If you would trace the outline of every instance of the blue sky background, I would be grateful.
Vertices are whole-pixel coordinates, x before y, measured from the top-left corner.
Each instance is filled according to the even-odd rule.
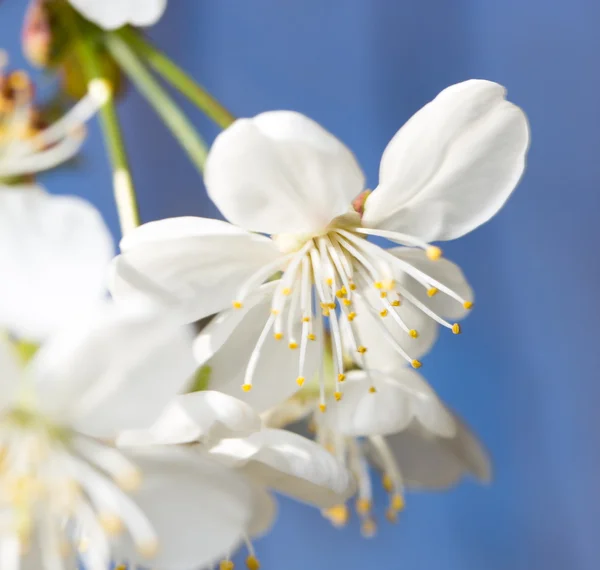
[[[331,529],[317,512],[283,499],[276,529],[257,545],[264,569],[376,568],[432,570],[597,570],[599,557],[600,481],[598,341],[600,210],[600,4],[594,0],[503,0],[499,2],[468,0],[172,0],[165,17],[151,32],[152,38],[240,117],[275,108],[296,109],[316,119],[345,141],[357,153],[371,186],[375,185],[379,158],[388,140],[409,116],[447,85],[470,78],[487,78],[506,85],[511,99],[525,109],[531,121],[532,142],[527,173],[510,202],[492,222],[445,248],[446,255],[460,264],[476,290],[477,308],[465,323],[463,336],[443,335],[422,371],[446,400],[466,417],[489,447],[495,463],[495,482],[487,489],[468,482],[447,494],[411,495],[399,526],[382,523],[376,539],[361,540],[356,522],[342,531]],[[145,221],[182,214],[219,215],[206,197],[199,176],[147,105],[133,92],[120,108]],[[116,235],[117,219],[112,201],[110,178],[97,125],[92,124],[79,171],[48,174],[44,180],[51,192],[80,194],[97,204]],[[0,46],[9,50],[16,65],[22,63],[19,36],[25,0],[3,0],[0,4]],[[205,138],[212,140],[217,130],[186,105]]]

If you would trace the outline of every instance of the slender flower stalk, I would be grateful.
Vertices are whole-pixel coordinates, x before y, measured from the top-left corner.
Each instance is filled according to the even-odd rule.
[[[153,69],[201,110],[220,127],[224,129],[231,125],[236,118],[203,87],[199,84],[165,54],[157,48],[144,36],[132,28],[122,28],[115,33],[132,48],[140,58],[145,60]]]
[[[113,171],[113,186],[115,201],[117,207],[122,235],[126,235],[130,231],[140,225],[139,207],[133,182],[126,149],[122,134],[114,101],[111,96],[102,107],[99,114],[105,143]],[[62,11],[64,21],[66,22],[74,39],[81,67],[89,80],[103,77],[101,69],[97,60],[95,47],[93,41],[85,31],[80,30],[78,23],[81,19],[73,11],[70,7],[65,5]]]
[[[204,167],[208,151],[206,145],[180,109],[152,75],[128,44],[115,33],[107,33],[104,37],[105,45],[112,55],[132,81],[162,119],[180,143],[196,167],[202,172]]]

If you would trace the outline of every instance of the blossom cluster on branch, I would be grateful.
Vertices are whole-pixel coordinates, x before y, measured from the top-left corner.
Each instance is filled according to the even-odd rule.
[[[494,216],[509,198],[524,170],[530,134],[524,112],[507,100],[504,87],[490,81],[472,80],[449,86],[418,112],[392,137],[381,158],[378,187],[370,191],[355,155],[331,133],[299,112],[277,110],[238,120],[133,26],[153,25],[167,9],[166,0],[31,0],[25,19],[23,38],[26,55],[60,79],[60,91],[79,99],[59,119],[49,120],[26,73],[11,69],[7,56],[0,63],[0,565],[3,570],[105,570],[114,565],[172,570],[212,567],[233,570],[232,555],[242,546],[249,570],[260,568],[253,540],[269,531],[277,514],[274,493],[282,493],[317,508],[337,527],[348,522],[352,500],[365,537],[374,535],[373,472],[390,496],[385,517],[394,523],[404,507],[406,489],[445,490],[469,475],[485,483],[492,477],[486,450],[459,415],[443,403],[418,370],[441,330],[459,336],[462,320],[474,306],[474,294],[460,268],[446,258],[437,243],[464,236]],[[141,224],[136,191],[116,110],[118,96],[131,84],[148,100],[202,174],[207,193],[227,221],[184,216]],[[101,121],[113,175],[115,200],[123,233],[118,252],[100,213],[85,199],[49,193],[37,182],[37,175],[52,168],[67,168],[85,140],[85,123],[96,116]],[[189,98],[223,129],[209,149],[156,75]]]

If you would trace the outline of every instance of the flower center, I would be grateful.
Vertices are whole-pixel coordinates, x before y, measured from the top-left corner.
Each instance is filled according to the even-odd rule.
[[[63,568],[62,558],[78,548],[85,558],[86,552],[98,563],[98,557],[108,557],[110,537],[127,530],[142,553],[151,554],[155,551],[157,542],[155,532],[142,512],[126,493],[140,487],[141,475],[137,467],[116,449],[58,425],[29,407],[21,406],[9,411],[0,420],[0,508],[7,516],[0,521],[0,549],[16,538],[22,552],[35,536],[44,551],[44,560],[55,560],[48,567]]]
[[[248,363],[242,388],[246,391],[251,389],[254,375],[264,343],[271,333],[278,342],[286,337],[289,350],[299,350],[297,384],[304,385],[307,354],[309,343],[317,341],[320,351],[320,371],[321,409],[325,412],[325,375],[323,370],[325,343],[331,350],[335,372],[335,395],[338,400],[342,397],[341,383],[345,380],[344,350],[354,352],[357,363],[366,371],[365,354],[368,349],[356,320],[358,309],[372,313],[382,333],[400,355],[416,369],[422,364],[410,355],[398,341],[399,335],[406,334],[414,340],[420,333],[401,315],[399,307],[404,303],[410,303],[440,324],[459,334],[459,324],[451,324],[437,314],[411,290],[396,279],[397,275],[408,275],[431,296],[442,291],[469,309],[473,304],[442,283],[405,261],[365,239],[369,235],[385,237],[408,246],[423,248],[430,259],[435,260],[441,256],[441,250],[412,237],[396,233],[360,227],[360,219],[356,213],[336,219],[324,232],[307,235],[280,235],[273,238],[286,256],[261,268],[240,287],[233,308],[241,309],[247,296],[257,290],[279,269],[284,271],[275,283],[271,299],[271,311]],[[383,322],[384,318],[392,322],[391,327]]]

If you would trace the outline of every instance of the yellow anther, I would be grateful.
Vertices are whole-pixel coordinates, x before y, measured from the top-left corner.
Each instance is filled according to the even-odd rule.
[[[440,291],[435,287],[430,287],[432,288],[428,289],[427,294],[429,297],[432,297],[438,293]]]
[[[377,528],[375,521],[371,519],[368,519],[362,522],[361,529],[361,534],[366,538],[372,538],[376,534]]]
[[[291,288],[290,288],[287,287],[282,289],[282,294],[285,296],[289,296],[292,292]]]
[[[454,323],[452,326],[452,330],[451,328],[453,334],[460,334],[461,332],[461,328],[459,324],[458,323]]]
[[[345,286],[342,286],[342,288],[340,290],[343,296],[347,295],[347,290]]]
[[[234,570],[235,566],[233,562],[230,560],[222,560],[219,565],[219,570]]]
[[[311,320],[310,317],[306,316],[302,318],[302,322],[308,323]]]
[[[376,289],[382,289],[383,287],[383,283],[379,281],[375,282],[373,283],[375,284],[373,284]]]
[[[344,382],[346,378],[346,375],[343,373],[339,373],[337,378],[339,382]]]
[[[328,303],[322,302],[320,304],[320,308],[324,310],[329,308],[329,307]]]
[[[361,515],[366,515],[371,511],[372,507],[372,503],[369,499],[363,498],[358,498],[356,501],[355,506],[357,513]]]
[[[369,392],[372,393],[376,393],[377,391],[375,387],[376,386],[370,386],[369,388]]]
[[[316,335],[313,333],[309,333],[307,336],[308,340],[315,341],[316,339]]]
[[[356,313],[354,312],[350,312],[347,316],[348,321],[353,321],[355,319],[356,315]]]
[[[411,364],[413,368],[418,369],[422,366],[422,363],[416,359],[412,361]]]
[[[114,567],[114,570],[127,570],[127,566],[124,564],[119,564]]]
[[[384,310],[381,310],[379,314],[380,314],[381,317],[386,317],[388,314],[388,310],[386,309],[382,309]]]
[[[103,513],[98,516],[98,521],[100,525],[107,535],[111,536],[115,536],[119,534],[123,531],[124,527],[123,522],[117,515],[110,513]]]
[[[136,547],[137,550],[140,555],[145,558],[148,559],[154,558],[157,554],[159,548],[158,541],[154,540],[150,540],[145,542],[137,544]]]
[[[340,289],[336,291],[336,296],[337,298],[341,298],[344,297],[345,293],[341,290],[343,289]]]
[[[243,303],[239,301],[233,301],[232,304],[233,308],[237,309],[241,309],[243,307]]]
[[[131,492],[137,490],[141,485],[142,481],[142,477],[141,472],[137,469],[133,468],[115,477],[115,481],[120,488],[126,491]]]
[[[346,306],[350,306],[352,303],[353,302],[349,299],[345,298],[342,301],[342,303]]]
[[[242,389],[244,392],[248,392],[251,391],[252,387],[252,385],[250,384],[244,384],[242,385]]]
[[[385,513],[386,518],[390,523],[395,524],[398,522],[398,513],[394,509],[390,508],[386,510],[386,515]]]
[[[363,354],[367,352],[367,348],[364,346],[361,345],[357,347],[357,352],[361,354]]]
[[[342,394],[341,392],[334,392],[334,397],[336,401],[340,401],[341,400],[343,395]]]
[[[291,341],[288,345],[289,348],[293,350],[297,349],[298,347],[298,346],[297,342],[293,341]]]
[[[435,261],[439,260],[440,259],[442,255],[442,249],[436,246],[429,246],[426,250],[426,255],[430,260]]]
[[[413,329],[409,330],[409,335],[413,338],[418,338],[419,334],[417,330]]]
[[[322,513],[335,527],[340,527],[344,526],[348,523],[349,517],[349,510],[347,506],[343,504],[326,509],[323,510]]]
[[[394,487],[394,484],[392,479],[388,474],[384,474],[382,478],[382,485],[383,487],[388,493],[392,491]]]
[[[249,555],[246,559],[246,566],[248,570],[260,570],[260,563],[258,559],[253,555]]]
[[[299,376],[296,380],[296,382],[301,388],[305,382],[305,377]]]
[[[391,499],[391,508],[395,510],[396,511],[401,511],[403,510],[405,506],[405,502],[403,496],[399,494],[394,494]]]
[[[278,332],[273,334],[274,338],[274,339],[279,341],[279,340],[283,339],[283,335],[284,336],[282,332]]]
[[[320,411],[324,413],[326,410],[326,404],[322,403],[318,405],[320,406],[319,407]]]
[[[328,286],[332,286],[333,284],[333,279],[331,278],[327,278],[326,281],[326,283]]]
[[[380,293],[380,297],[382,298],[386,298],[388,294],[386,291],[381,291]]]
[[[401,305],[401,304],[400,300],[393,300],[392,302],[391,300],[391,305],[395,307],[397,307]]]
[[[328,308],[322,310],[322,315],[326,317],[329,317],[330,315],[330,309]]]
[[[279,315],[279,310],[275,309],[271,309],[271,314],[275,316]]]
[[[328,303],[328,308],[331,309],[335,309],[336,307],[336,306],[335,302],[330,302],[332,303]]]
[[[473,306],[473,302],[469,301],[465,301],[463,304],[463,307],[468,310],[469,308],[470,310]]]
[[[356,286],[352,281],[351,283],[350,281],[349,286],[352,291],[356,290],[357,287]]]

